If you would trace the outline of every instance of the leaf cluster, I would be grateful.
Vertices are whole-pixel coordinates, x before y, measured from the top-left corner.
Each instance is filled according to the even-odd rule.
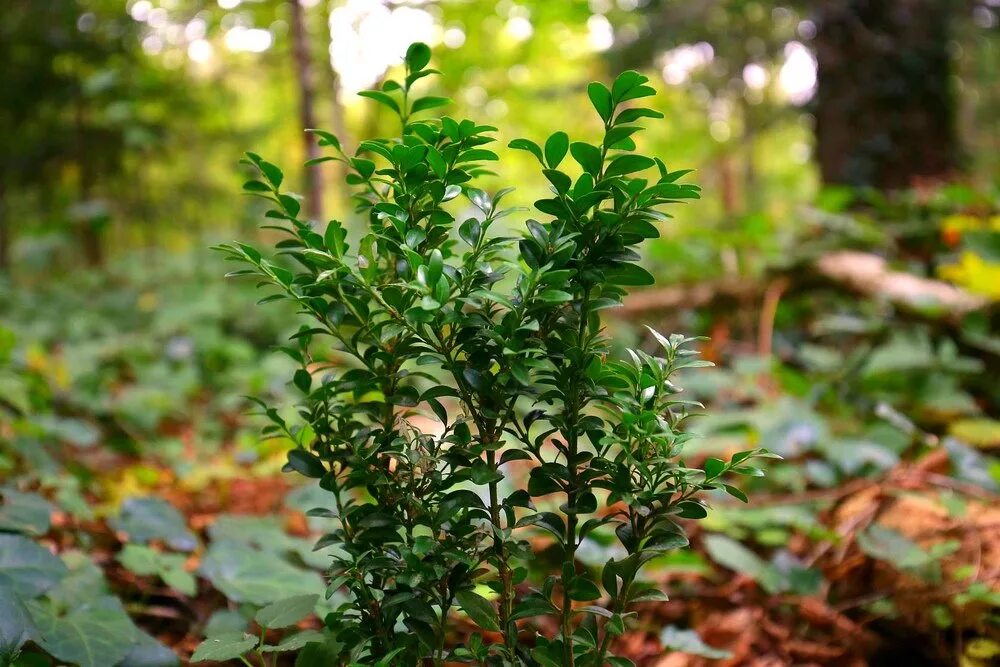
[[[229,258],[246,266],[229,275],[251,275],[272,292],[260,301],[292,301],[309,321],[282,350],[300,366],[291,381],[302,395],[294,420],[261,400],[268,435],[293,442],[286,469],[314,479],[330,494],[330,505],[310,511],[339,521],[316,547],[337,546],[326,596],[347,599],[324,619],[340,664],[405,665],[458,661],[495,665],[626,665],[608,652],[613,639],[623,633],[633,604],[666,598],[640,583],[640,570],[650,559],[688,543],[679,520],[705,517],[704,491],[719,489],[746,500],[724,477],[762,474],[752,461],[766,451],[745,451],[727,462],[711,458],[703,469],[687,467],[679,457],[690,435],[681,428],[693,408],[670,379],[678,371],[703,365],[684,336],[660,337],[656,355],[637,350],[615,360],[600,313],[621,303],[629,287],[653,283],[636,250],[670,217],[662,208],[699,197],[698,187],[681,181],[688,170],[671,170],[659,159],[638,153],[635,138],[645,120],[663,116],[637,102],[654,94],[645,76],[625,71],[609,87],[593,82],[587,93],[605,128],[597,142],[574,141],[557,131],[541,144],[518,138],[509,147],[532,153],[551,187],[517,237],[500,220],[516,211],[501,207],[509,189],[490,195],[473,184],[499,156],[489,148],[495,128],[449,117],[423,118],[423,112],[446,103],[442,98],[415,95],[414,84],[431,73],[429,48],[417,43],[406,53],[404,78],[363,94],[400,117],[400,137],[362,141],[351,155],[330,132],[312,131],[332,154],[317,160],[342,162],[367,229],[352,247],[343,223],[330,220],[323,231],[300,216],[299,199],[284,190],[282,170],[257,154],[246,155],[259,176],[245,185],[246,192],[272,202],[267,216],[282,236],[272,257],[242,242],[218,246]],[[602,533],[617,539],[624,553],[595,573],[580,570],[574,554],[583,542]],[[561,566],[532,589],[526,565],[537,556],[526,536],[548,534],[560,554]],[[479,629],[462,645],[450,645],[457,609]],[[545,637],[535,620],[556,617],[560,632]],[[509,483],[516,471],[529,471],[523,489]]]

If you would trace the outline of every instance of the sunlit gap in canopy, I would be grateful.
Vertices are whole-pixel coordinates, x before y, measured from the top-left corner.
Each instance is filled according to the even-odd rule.
[[[339,78],[341,89],[346,95],[373,86],[391,66],[400,64],[406,49],[412,42],[421,41],[434,45],[444,40],[448,46],[464,44],[464,33],[459,35],[454,28],[444,31],[431,13],[419,7],[411,0],[405,4],[383,0],[347,0],[333,8],[329,15],[330,41],[330,61]]]
[[[817,70],[816,60],[809,48],[799,41],[791,41],[785,45],[780,61],[774,64],[777,69],[777,75],[773,76],[766,63],[751,63],[745,66],[742,72],[743,81],[749,91],[759,91],[776,82],[776,90],[781,98],[795,105],[803,105],[810,101],[815,93]],[[661,76],[667,84],[678,86],[687,83],[694,75],[710,66],[715,59],[714,47],[706,41],[680,45],[663,53],[660,58]]]

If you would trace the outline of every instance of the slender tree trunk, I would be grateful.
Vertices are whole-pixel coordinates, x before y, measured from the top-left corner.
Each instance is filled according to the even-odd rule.
[[[950,86],[951,63],[948,52],[949,24],[957,0],[825,0],[815,3],[817,14],[816,52],[818,65],[817,97],[815,101],[817,156],[824,182],[874,186],[885,190],[908,187],[922,179],[940,179],[949,176],[957,164],[957,142],[954,124],[956,101]]]
[[[329,90],[331,102],[330,113],[331,131],[337,136],[346,152],[350,152],[353,148],[353,140],[347,128],[345,110],[340,98],[341,90],[340,78],[337,72],[333,67],[329,51],[332,47],[333,33],[333,25],[328,25],[330,39],[323,70],[326,74],[325,80]],[[335,213],[349,210],[347,203],[350,197],[351,191],[344,181],[348,169],[340,162],[333,162],[328,164],[333,174],[334,189],[338,202]],[[330,0],[327,17],[328,22],[338,0]]]
[[[11,250],[12,242],[6,205],[6,190],[4,182],[0,178],[0,274],[4,274],[11,275],[12,271],[11,256]]]
[[[300,0],[288,0],[294,66],[299,90],[299,119],[303,130],[316,127],[315,116],[315,92],[308,36],[304,14]],[[321,176],[317,169],[307,167],[304,174],[305,184],[305,209],[308,217],[315,220],[322,219],[322,206],[323,192]],[[308,160],[319,157],[319,150],[316,141],[310,134],[303,132],[305,151]]]
[[[87,266],[92,267],[98,267],[103,266],[104,262],[103,230],[107,222],[103,213],[93,206],[94,180],[93,168],[86,158],[82,157],[79,164],[80,172],[80,195],[79,212],[77,220],[82,250]]]
[[[92,148],[87,131],[85,104],[79,91],[75,100],[76,146],[76,165],[79,172],[79,198],[80,216],[75,221],[86,266],[97,267],[103,265],[104,256],[102,244],[100,222],[95,218],[91,205],[94,189],[94,173],[97,157],[91,153]]]

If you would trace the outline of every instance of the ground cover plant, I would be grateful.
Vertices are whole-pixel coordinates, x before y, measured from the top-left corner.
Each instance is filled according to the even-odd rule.
[[[323,232],[300,217],[300,202],[284,190],[281,170],[252,152],[246,158],[260,173],[244,189],[275,204],[267,214],[283,237],[276,249],[292,263],[281,263],[242,243],[219,246],[231,259],[250,265],[230,275],[252,275],[274,291],[262,301],[291,300],[310,321],[284,351],[301,365],[292,379],[304,397],[294,421],[263,401],[259,405],[274,423],[265,432],[293,441],[286,468],[319,481],[331,497],[313,514],[335,516],[340,526],[320,541],[337,547],[327,597],[344,590],[348,598],[325,618],[339,664],[438,665],[455,660],[494,665],[632,665],[608,652],[612,639],[623,634],[634,604],[667,598],[641,581],[645,562],[688,544],[680,519],[705,518],[704,491],[720,488],[746,501],[729,476],[762,474],[752,461],[771,454],[753,449],[693,469],[682,462],[687,435],[679,427],[699,405],[684,400],[670,378],[681,369],[704,366],[687,337],[654,335],[660,345],[655,355],[633,350],[625,360],[611,359],[600,312],[620,304],[629,287],[653,282],[634,250],[669,219],[660,208],[698,197],[698,187],[681,182],[688,170],[671,170],[660,160],[635,152],[640,122],[663,114],[635,103],[656,93],[646,77],[631,71],[618,75],[610,88],[593,82],[587,91],[605,132],[594,144],[555,131],[542,145],[518,138],[510,146],[533,154],[551,186],[551,196],[534,203],[541,220],[529,219],[518,237],[496,222],[519,211],[501,208],[506,190],[492,195],[474,186],[496,154],[488,149],[495,127],[421,113],[445,105],[447,99],[415,95],[418,82],[429,74],[430,48],[418,43],[407,50],[404,78],[363,93],[399,116],[401,137],[362,141],[351,156],[329,132],[313,131],[333,155],[315,160],[343,162],[368,228],[352,246],[341,223],[331,220]],[[560,564],[526,595],[518,590],[536,553],[521,528],[547,530],[557,546]],[[599,532],[615,535],[621,555],[606,561],[596,577],[577,568],[576,550]],[[450,642],[456,608],[477,628],[461,646]],[[506,472],[524,462],[531,466],[526,486],[503,484]],[[447,203],[464,195],[475,209],[460,222]],[[531,619],[557,617],[558,633],[538,633]],[[578,165],[560,170],[569,155]]]

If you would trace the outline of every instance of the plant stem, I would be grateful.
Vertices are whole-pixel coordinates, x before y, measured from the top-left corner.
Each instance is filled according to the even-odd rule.
[[[438,648],[437,653],[433,659],[435,666],[439,667],[444,665],[444,657],[447,631],[447,621],[451,603],[450,597],[446,600],[442,600],[441,609],[441,614],[440,629],[438,635]]]
[[[598,650],[597,660],[595,662],[595,667],[602,667],[604,663],[606,654],[610,645],[611,638],[611,634],[608,630],[607,625],[611,619],[605,622],[604,630],[605,632]],[[611,608],[612,613],[618,613],[619,606],[619,602],[628,599],[628,592],[632,582],[630,581],[623,581],[623,585],[617,597],[613,600]]]
[[[583,374],[588,364],[588,355],[582,354],[582,362],[573,372],[573,398],[568,426],[567,441],[567,465],[569,473],[567,496],[567,505],[566,542],[563,563],[575,572],[575,555],[577,547],[576,533],[578,521],[576,511],[579,489],[577,485],[577,463],[579,452],[579,420],[583,402],[581,387]],[[564,667],[574,667],[575,661],[572,638],[572,602],[566,580],[563,580],[562,635],[564,646]],[[590,290],[589,286],[584,288],[580,306],[577,344],[583,351],[586,346],[585,339],[587,333]]]
[[[504,643],[512,659],[516,646],[516,630],[512,632],[510,620],[513,595],[511,574],[507,559],[503,540],[500,534],[501,529],[500,506],[497,481],[491,481],[489,485],[490,513],[494,531],[494,550],[497,561],[497,568],[502,587],[498,608],[501,632],[504,639]],[[498,468],[495,450],[489,449],[487,453],[487,462],[491,469],[496,472]]]

